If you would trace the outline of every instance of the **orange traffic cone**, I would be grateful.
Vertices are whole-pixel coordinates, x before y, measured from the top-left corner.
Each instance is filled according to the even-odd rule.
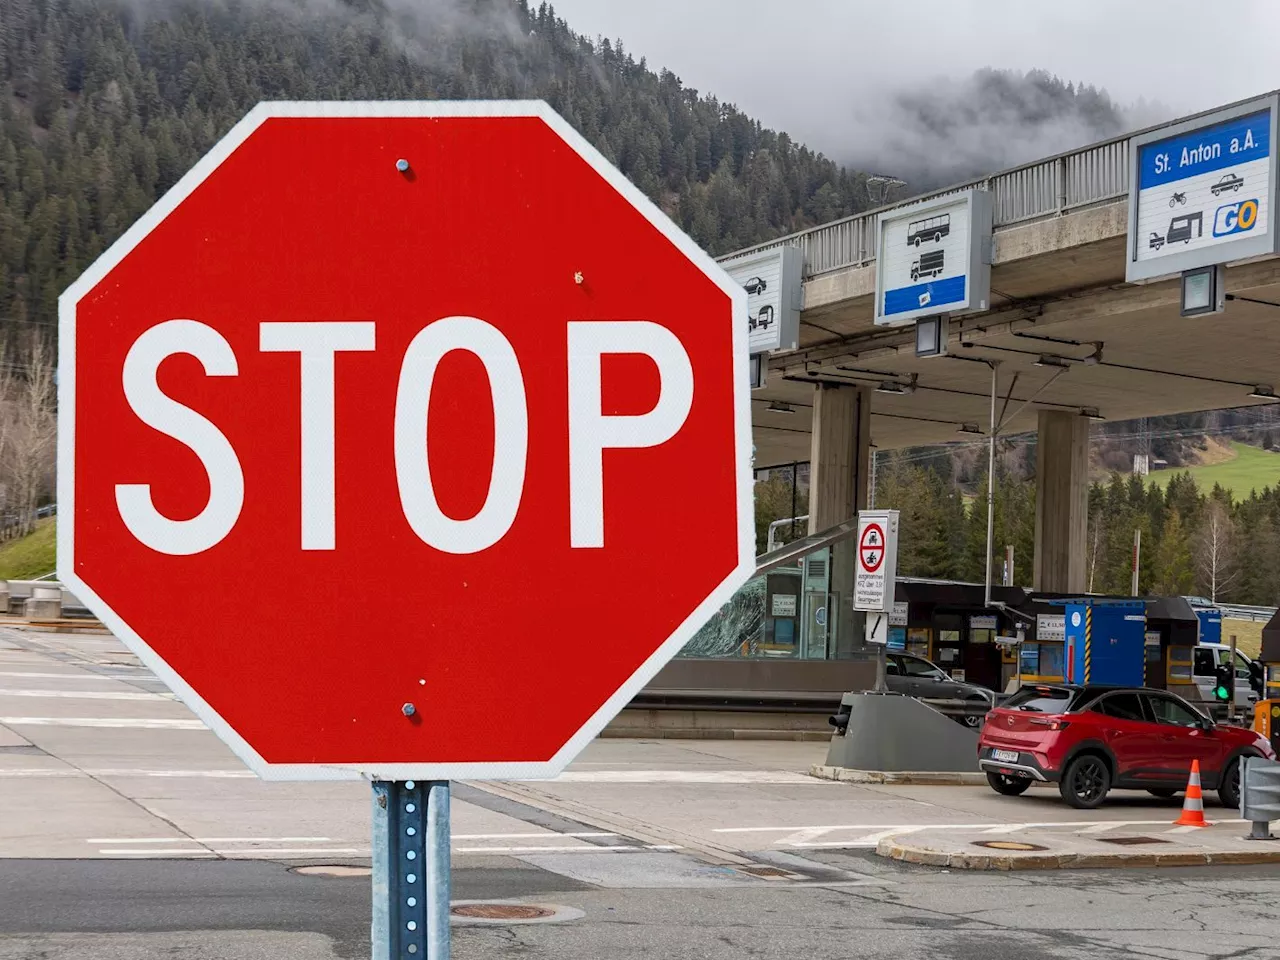
[[[1201,785],[1200,768],[1198,759],[1193,760],[1181,815],[1178,820],[1174,821],[1175,825],[1195,827],[1206,827],[1211,825],[1205,820]]]

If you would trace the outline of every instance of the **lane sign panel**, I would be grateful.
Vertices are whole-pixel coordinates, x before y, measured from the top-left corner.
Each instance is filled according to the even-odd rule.
[[[1132,153],[1135,172],[1131,201],[1127,279],[1134,280],[1170,275],[1186,270],[1273,252],[1275,245],[1274,186],[1276,177],[1275,154],[1276,121],[1274,100],[1260,101],[1134,138]]]
[[[990,284],[989,248],[991,231],[991,205],[987,191],[969,190],[886,212],[878,218],[876,325],[897,325],[924,316],[987,310]]]
[[[856,610],[888,612],[893,611],[896,580],[898,521],[898,511],[860,511],[856,546],[854,605]]]

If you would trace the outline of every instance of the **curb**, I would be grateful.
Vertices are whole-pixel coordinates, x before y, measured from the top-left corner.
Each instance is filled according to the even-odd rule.
[[[1176,867],[1216,865],[1250,865],[1280,863],[1280,848],[1254,851],[1190,852],[1153,854],[1117,853],[1113,854],[1039,853],[1020,855],[946,852],[907,845],[896,838],[891,837],[880,841],[876,850],[878,856],[908,863],[954,869],[1011,871],[1024,870]]]
[[[870,784],[988,786],[986,774],[981,772],[939,771],[887,771],[865,770],[816,764],[809,769],[810,776],[835,781]]]

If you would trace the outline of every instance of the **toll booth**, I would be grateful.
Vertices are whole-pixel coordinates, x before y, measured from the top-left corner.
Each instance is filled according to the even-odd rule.
[[[1263,628],[1259,658],[1263,672],[1263,687],[1260,699],[1256,706],[1253,728],[1268,739],[1280,752],[1280,611]]]
[[[1141,600],[1106,600],[1091,598],[1081,598],[1065,602],[1065,656],[1066,680],[1071,683],[1137,686],[1144,686],[1146,667],[1146,603]]]

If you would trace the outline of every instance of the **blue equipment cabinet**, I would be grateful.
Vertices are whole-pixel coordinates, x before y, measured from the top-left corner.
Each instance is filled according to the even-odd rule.
[[[1199,621],[1199,644],[1217,644],[1222,642],[1222,615],[1220,609],[1209,607],[1194,607],[1194,611]]]
[[[1065,679],[1071,683],[1134,686],[1145,686],[1145,658],[1146,604],[1139,600],[1098,600],[1086,598],[1066,601]]]

